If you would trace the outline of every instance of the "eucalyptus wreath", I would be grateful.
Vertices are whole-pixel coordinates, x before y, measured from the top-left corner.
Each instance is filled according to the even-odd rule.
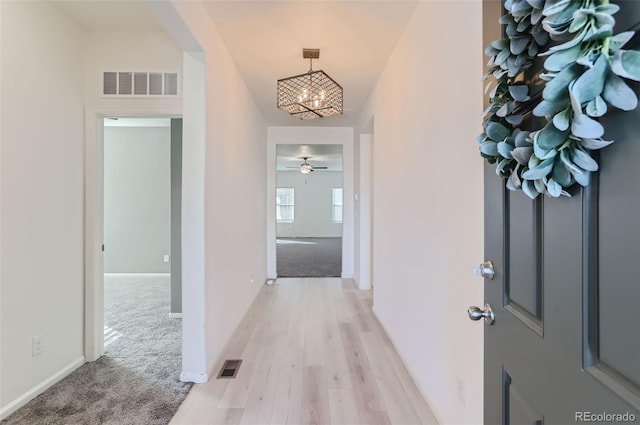
[[[611,106],[629,112],[637,107],[638,98],[624,79],[640,81],[640,52],[622,49],[635,33],[631,30],[613,35],[615,20],[613,16],[620,8],[606,0],[506,0],[504,4],[507,13],[499,20],[505,27],[505,37],[490,44],[484,52],[491,57],[484,79],[496,80],[487,85],[490,102],[484,116],[483,133],[478,136],[481,154],[489,163],[497,164],[496,173],[507,181],[505,186],[511,190],[521,190],[532,199],[541,194],[557,197],[568,194],[566,189],[575,184],[586,186],[590,183],[592,173],[598,171],[598,164],[591,153],[614,142],[603,140],[604,128],[596,119],[605,115]],[[544,72],[539,73],[539,79],[545,82],[541,97],[538,101],[531,98],[530,88],[524,81],[524,74],[540,56],[544,58]],[[523,115],[532,108],[533,116],[544,118],[545,125],[534,131],[526,131],[519,128],[523,121]]]

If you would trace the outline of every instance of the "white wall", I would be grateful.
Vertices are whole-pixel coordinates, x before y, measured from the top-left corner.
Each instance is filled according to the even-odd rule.
[[[170,150],[171,132],[168,119],[163,119],[164,126],[150,127],[106,126],[104,130],[104,237],[105,244],[104,261],[104,273],[171,273],[171,264],[164,261],[164,255],[171,255],[171,237],[170,233],[171,219],[171,154]]]
[[[42,390],[50,383],[83,363],[83,156],[82,31],[50,2],[1,1],[0,5],[2,86],[1,145],[1,228],[0,255],[2,259],[0,299],[0,418],[5,416]],[[33,335],[43,335],[43,353],[32,358],[32,339]]]
[[[266,194],[265,190],[267,129],[259,111],[218,33],[201,3],[176,1],[174,6],[204,50],[206,66],[206,141],[204,186],[205,190],[204,208],[205,214],[205,305],[206,367],[210,375],[220,353],[266,279],[266,259],[264,249],[266,242]]]
[[[342,277],[352,278],[354,273],[353,260],[354,245],[353,216],[353,185],[354,165],[353,128],[349,127],[269,127],[268,131],[267,168],[267,179],[265,188],[267,192],[267,237],[266,241],[267,251],[267,277],[276,279],[276,221],[275,214],[276,198],[276,145],[281,144],[340,144],[343,148],[343,228],[342,251]]]
[[[483,57],[481,1],[449,1],[421,1],[393,53],[369,101],[369,110],[360,117],[363,126],[374,118],[373,166],[374,252],[374,310],[442,424],[480,424],[483,419],[483,326],[469,320],[465,311],[469,305],[482,305],[484,284],[472,275],[471,269],[483,260],[483,162],[478,153],[475,137],[481,130]]]
[[[342,223],[332,222],[332,188],[342,188],[342,172],[330,171],[316,171],[308,175],[303,174],[297,170],[293,171],[277,171],[277,187],[287,187],[294,188],[294,223],[277,223],[277,237],[342,237]]]
[[[102,97],[102,80],[104,71],[179,71],[182,75],[182,50],[165,32],[88,32],[83,35],[85,56],[84,68],[85,72],[84,85],[86,104],[87,108],[109,111],[143,110],[152,111],[156,110],[164,114],[169,110],[182,110],[182,97],[166,99],[160,98],[116,98]]]

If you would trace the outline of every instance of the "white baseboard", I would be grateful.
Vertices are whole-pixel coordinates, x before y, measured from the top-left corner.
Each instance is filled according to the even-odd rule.
[[[4,420],[20,408],[55,384],[67,376],[85,363],[85,357],[83,356],[74,361],[41,383],[37,385],[16,399],[0,409],[0,420]]]
[[[180,376],[180,381],[183,382],[204,383],[208,382],[208,377],[206,373],[198,374],[188,373],[182,372]]]
[[[105,276],[122,277],[163,277],[170,276],[170,273],[104,273]]]
[[[182,312],[176,313],[170,312],[169,314],[169,318],[174,319],[182,319]]]
[[[439,424],[443,424],[440,413],[434,407],[432,403],[419,383],[415,378],[415,376],[411,369],[408,365],[402,353],[398,349],[390,334],[384,324],[380,319],[378,315],[375,310],[373,306],[371,310],[373,315],[379,324],[386,334],[393,347],[414,383],[433,414],[438,423]]]

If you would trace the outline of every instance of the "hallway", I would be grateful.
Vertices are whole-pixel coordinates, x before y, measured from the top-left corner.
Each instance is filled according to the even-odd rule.
[[[400,424],[435,424],[436,420],[384,332],[371,312],[372,292],[358,290],[351,279],[328,278],[279,279],[275,285],[264,286],[223,353],[222,359],[243,359],[242,364],[235,379],[218,379],[211,377],[208,383],[195,386],[172,420],[171,424]]]

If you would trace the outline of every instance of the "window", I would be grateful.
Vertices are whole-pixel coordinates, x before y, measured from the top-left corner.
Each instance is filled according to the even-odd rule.
[[[277,222],[284,223],[292,223],[294,220],[294,188],[277,188],[276,199],[276,218]]]
[[[343,188],[332,188],[332,221],[335,223],[342,223],[343,219]]]

